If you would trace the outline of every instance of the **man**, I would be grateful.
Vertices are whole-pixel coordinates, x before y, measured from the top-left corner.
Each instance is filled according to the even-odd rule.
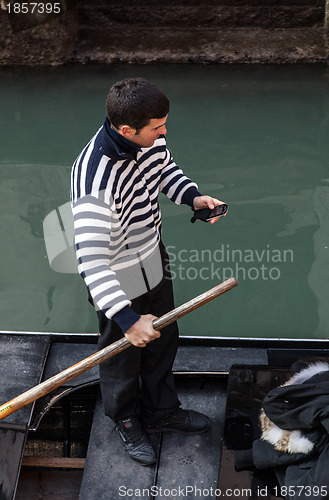
[[[207,207],[211,208],[223,202],[209,196],[202,196],[193,182],[178,168],[166,146],[165,136],[169,104],[167,97],[154,85],[142,78],[124,80],[112,86],[106,102],[107,116],[104,124],[78,157],[72,169],[71,198],[75,227],[75,244],[79,270],[88,288],[90,302],[95,306],[98,315],[100,336],[99,349],[104,347],[125,336],[133,346],[100,365],[100,381],[105,413],[115,422],[124,447],[131,457],[144,465],[155,463],[157,458],[145,432],[173,431],[194,434],[205,432],[210,426],[206,416],[194,411],[181,409],[173,379],[172,368],[178,345],[178,329],[176,323],[169,325],[160,333],[153,328],[153,320],[174,308],[172,286],[167,253],[161,240],[161,216],[158,203],[158,195],[160,191],[177,204],[185,203],[195,210]]]

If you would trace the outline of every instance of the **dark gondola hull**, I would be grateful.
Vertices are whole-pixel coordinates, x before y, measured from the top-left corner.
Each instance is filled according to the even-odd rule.
[[[193,487],[209,491],[204,498],[214,498],[221,466],[222,441],[224,434],[225,407],[227,420],[232,413],[227,414],[227,401],[232,403],[232,395],[227,399],[228,374],[234,365],[241,364],[248,367],[261,366],[268,370],[282,369],[287,371],[295,360],[305,357],[316,359],[327,355],[329,343],[313,341],[281,341],[240,339],[192,338],[183,337],[175,360],[174,371],[180,399],[183,406],[193,408],[208,414],[213,422],[210,431],[204,435],[183,437],[175,434],[156,435],[152,438],[160,457],[158,466],[142,468],[126,456],[110,421],[103,413],[99,391],[98,368],[96,367],[59,388],[55,391],[0,421],[1,456],[0,463],[0,500],[11,500],[15,498],[27,500],[26,490],[21,497],[28,472],[32,478],[35,471],[50,470],[72,475],[81,492],[75,497],[80,499],[119,498],[135,487],[137,494],[142,487],[159,495],[161,489],[184,487],[181,491],[193,496]],[[45,334],[18,334],[6,332],[0,335],[1,366],[6,376],[0,391],[2,403],[91,354],[96,350],[97,335],[78,336]],[[64,479],[60,479],[63,489],[65,484]],[[23,463],[23,472],[18,482]]]

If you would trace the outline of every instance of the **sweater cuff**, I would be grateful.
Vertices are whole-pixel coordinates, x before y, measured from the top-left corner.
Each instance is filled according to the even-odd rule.
[[[186,190],[182,196],[182,204],[185,204],[189,206],[193,209],[193,201],[195,197],[200,196],[201,196],[201,194],[197,189],[195,186],[192,186]]]
[[[135,323],[140,319],[141,315],[137,314],[130,306],[125,306],[125,307],[116,313],[112,318],[118,325],[121,329],[124,334],[134,323]]]

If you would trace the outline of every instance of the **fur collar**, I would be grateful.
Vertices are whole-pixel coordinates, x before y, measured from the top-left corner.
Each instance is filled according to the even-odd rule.
[[[317,362],[311,364],[307,367],[303,369],[299,372],[294,375],[284,384],[283,383],[284,386],[304,383],[307,380],[321,372],[328,371],[329,371],[329,363],[323,362]]]
[[[307,454],[311,452],[314,446],[314,444],[299,430],[286,430],[282,429],[272,422],[266,415],[262,408],[260,415],[260,423],[262,432],[261,439],[272,444],[277,451],[292,453],[300,453]],[[310,365],[294,375],[280,387],[291,385],[301,384],[305,382],[315,375],[321,372],[329,371],[329,364],[324,362],[311,363]]]

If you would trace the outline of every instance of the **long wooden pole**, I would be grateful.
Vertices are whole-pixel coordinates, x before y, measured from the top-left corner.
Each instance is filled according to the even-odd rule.
[[[47,394],[70,380],[97,365],[103,361],[119,353],[132,345],[124,336],[123,338],[100,350],[94,354],[86,358],[25,392],[6,403],[0,406],[0,420],[39,398]],[[208,302],[238,285],[238,281],[234,278],[231,278],[167,313],[152,322],[154,329],[159,330]]]

